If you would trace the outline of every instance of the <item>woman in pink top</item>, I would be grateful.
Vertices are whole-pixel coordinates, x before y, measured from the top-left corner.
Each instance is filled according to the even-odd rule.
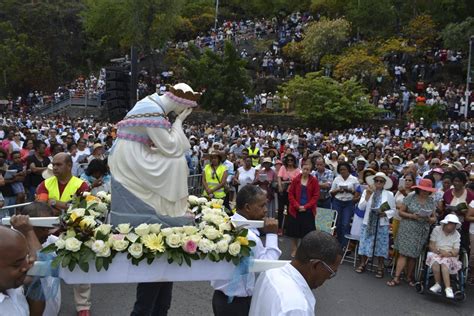
[[[279,231],[279,235],[282,235],[283,231],[283,223],[284,211],[285,205],[288,209],[289,205],[288,194],[288,189],[289,185],[294,178],[302,172],[297,166],[296,157],[292,154],[287,154],[283,160],[283,166],[279,169],[278,174],[278,215]]]

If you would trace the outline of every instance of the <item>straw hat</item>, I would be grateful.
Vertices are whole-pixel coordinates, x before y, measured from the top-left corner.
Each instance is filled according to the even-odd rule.
[[[433,188],[432,181],[429,179],[421,179],[418,185],[412,187],[412,189],[416,189],[417,188],[424,191],[432,192],[436,192],[438,190],[435,188]]]
[[[393,160],[398,159],[400,164],[403,163],[404,160],[400,157],[396,155],[390,158],[390,162],[393,163]]]
[[[53,166],[54,165],[50,164],[46,167],[48,168],[42,172],[42,176],[45,180],[54,176],[53,170]]]
[[[262,165],[266,163],[271,163],[269,164],[273,165],[272,159],[269,157],[265,157],[262,162]]]
[[[374,182],[375,178],[382,178],[385,180],[384,189],[388,190],[389,189],[393,186],[393,182],[385,173],[381,172],[377,172],[375,175],[367,177],[366,182],[367,180],[367,184],[372,185],[374,185]]]

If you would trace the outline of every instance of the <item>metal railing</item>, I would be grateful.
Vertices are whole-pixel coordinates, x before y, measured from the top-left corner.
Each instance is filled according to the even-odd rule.
[[[198,174],[196,175],[192,175],[188,176],[188,193],[191,195],[201,196],[204,190],[204,188],[202,182],[202,174]]]
[[[91,108],[98,108],[101,104],[100,97],[94,96],[89,96],[87,93],[82,96],[71,96],[60,101],[39,109],[37,110],[37,114],[47,115],[55,113],[66,110],[72,106],[80,107],[84,107],[84,109]]]

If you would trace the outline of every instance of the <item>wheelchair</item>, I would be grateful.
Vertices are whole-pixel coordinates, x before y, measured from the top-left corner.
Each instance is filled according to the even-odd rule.
[[[429,290],[434,283],[434,279],[432,269],[425,264],[428,252],[428,247],[426,247],[422,254],[418,257],[415,269],[415,289],[420,294],[429,293],[429,294],[446,298],[443,290],[439,293],[434,293]],[[467,282],[469,265],[469,259],[467,251],[461,246],[459,253],[459,259],[462,263],[462,267],[457,274],[451,275],[451,284],[454,294],[454,299],[448,299],[457,302],[462,302],[466,300],[465,286]]]

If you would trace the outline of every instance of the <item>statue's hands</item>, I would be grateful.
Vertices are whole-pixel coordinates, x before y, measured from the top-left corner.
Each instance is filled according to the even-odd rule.
[[[188,108],[184,110],[177,116],[177,120],[179,120],[183,122],[192,111],[192,108]]]

